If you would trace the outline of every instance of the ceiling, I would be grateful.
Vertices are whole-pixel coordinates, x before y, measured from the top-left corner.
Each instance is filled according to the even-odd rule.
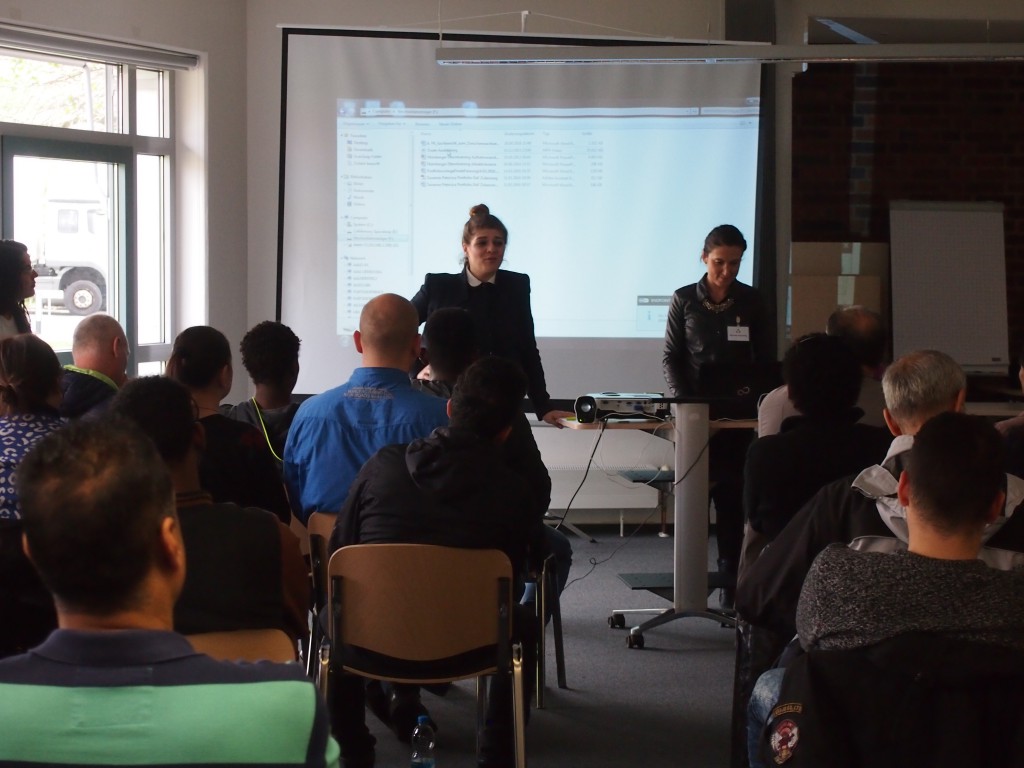
[[[1024,42],[1024,21],[944,20],[900,19],[884,18],[812,17],[808,24],[808,44],[879,43],[889,44],[902,43],[1015,43]]]

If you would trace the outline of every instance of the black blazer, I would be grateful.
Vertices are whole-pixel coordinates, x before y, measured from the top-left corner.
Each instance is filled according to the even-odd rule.
[[[426,274],[424,283],[412,300],[423,323],[434,310],[450,307],[466,308],[473,317],[480,354],[501,356],[519,363],[527,377],[528,395],[539,419],[551,408],[539,352],[537,348],[530,302],[530,280],[528,275],[499,269],[493,285],[470,289],[465,270],[459,274],[438,273]]]

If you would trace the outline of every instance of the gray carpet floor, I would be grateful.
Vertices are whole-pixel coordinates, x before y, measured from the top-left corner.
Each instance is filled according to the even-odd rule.
[[[669,607],[669,602],[649,593],[629,590],[618,577],[619,572],[671,571],[672,538],[659,538],[653,526],[627,539],[619,538],[617,528],[590,528],[598,543],[589,543],[570,534],[575,556],[570,582],[561,600],[568,690],[557,689],[550,626],[547,645],[548,681],[546,708],[532,711],[527,732],[527,763],[534,768],[574,767],[605,768],[632,766],[676,768],[728,766],[728,740],[734,657],[734,631],[704,618],[681,619],[646,632],[644,650],[626,648],[627,629],[609,629],[607,618],[613,608]],[[424,692],[423,700],[439,727],[436,755],[438,768],[470,768],[475,765],[475,687],[471,681],[458,683],[443,699]],[[410,750],[368,712],[366,721],[377,738],[377,767],[398,768],[409,765]],[[708,600],[717,606],[717,592]],[[644,620],[630,617],[628,625]]]

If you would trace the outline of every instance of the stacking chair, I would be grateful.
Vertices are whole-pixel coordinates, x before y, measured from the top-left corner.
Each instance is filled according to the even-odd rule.
[[[313,512],[307,522],[308,544],[310,560],[312,587],[312,618],[309,645],[306,657],[307,674],[312,678],[321,682],[321,691],[326,684],[325,676],[320,651],[323,639],[323,626],[320,618],[325,617],[329,590],[327,576],[327,569],[329,558],[328,543],[336,521],[337,515],[319,512]]]
[[[562,689],[567,689],[560,607],[560,600],[557,590],[554,556],[549,554],[543,561],[538,585],[536,603],[538,626],[538,644],[536,667],[536,704],[538,709],[545,708],[544,698],[546,679],[546,619],[550,608],[554,644],[557,686]]]
[[[285,632],[279,629],[255,629],[253,630],[237,630],[194,634],[186,636],[194,650],[219,660],[230,661],[256,661],[295,662],[297,658],[297,646]]]
[[[421,544],[372,544],[342,547],[329,560],[331,641],[329,662],[330,678],[345,672],[369,678],[400,683],[419,684],[441,683],[470,678],[477,678],[478,751],[486,703],[484,677],[501,672],[512,675],[516,768],[525,768],[525,714],[521,645],[512,642],[512,567],[506,555],[498,550],[463,549]]]

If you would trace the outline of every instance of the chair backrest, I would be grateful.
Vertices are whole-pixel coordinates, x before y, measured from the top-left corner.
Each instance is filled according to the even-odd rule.
[[[206,654],[216,659],[228,661],[257,661],[294,662],[297,658],[297,645],[286,633],[279,629],[255,629],[193,634],[186,636],[192,646],[197,652]]]
[[[342,646],[344,667],[355,672],[399,680],[457,679],[491,672],[508,659],[511,635],[511,599],[512,569],[507,555],[497,550],[463,549],[420,544],[371,544],[344,547],[333,554],[328,565],[331,588],[330,603],[333,649]],[[407,663],[394,665],[377,664],[384,659]]]
[[[909,633],[867,647],[850,650],[814,650],[788,664],[778,702],[766,727],[763,754],[769,764],[847,768],[901,768],[907,765],[974,767],[1024,764],[1024,652],[927,633]]]
[[[321,512],[314,512],[309,517],[306,528],[312,580],[314,604],[319,608],[325,607],[328,593],[327,568],[329,559],[328,552],[328,544],[338,515]]]

